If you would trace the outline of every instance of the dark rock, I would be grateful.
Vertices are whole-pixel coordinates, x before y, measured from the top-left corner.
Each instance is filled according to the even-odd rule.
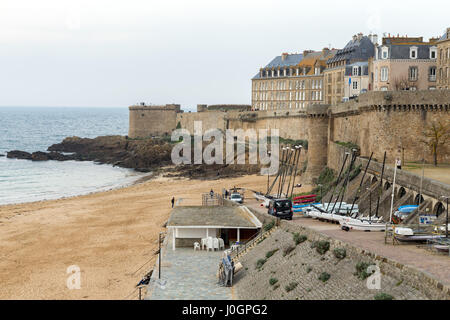
[[[32,154],[24,151],[17,150],[13,150],[8,152],[7,153],[7,158],[23,159],[30,160],[32,159]]]
[[[31,157],[32,157],[31,161],[45,161],[50,160],[49,155],[47,153],[39,151],[35,152],[33,152]]]

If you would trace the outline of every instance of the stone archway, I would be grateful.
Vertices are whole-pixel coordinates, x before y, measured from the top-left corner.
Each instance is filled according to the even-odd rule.
[[[445,207],[443,203],[441,202],[437,202],[434,206],[433,210],[433,214],[437,216],[437,217],[441,215],[445,210]]]
[[[404,187],[400,187],[397,193],[397,198],[399,199],[403,197],[405,194],[406,196],[406,191]]]
[[[415,196],[414,203],[417,205],[422,204],[424,201],[424,199],[422,195],[418,194]]]
[[[390,182],[386,181],[384,185],[384,188],[382,189],[387,190],[389,189],[391,185]]]

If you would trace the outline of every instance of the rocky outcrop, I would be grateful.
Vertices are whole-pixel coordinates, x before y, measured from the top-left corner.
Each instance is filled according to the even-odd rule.
[[[23,159],[37,161],[55,160],[60,161],[72,160],[83,161],[94,161],[100,163],[110,164],[127,168],[132,168],[137,170],[146,172],[157,166],[170,163],[170,155],[172,147],[169,143],[161,139],[143,139],[135,140],[120,136],[103,136],[92,139],[88,138],[70,137],[64,139],[61,143],[55,144],[49,147],[47,152],[39,151],[32,153],[16,150],[11,151],[7,153],[7,158]]]

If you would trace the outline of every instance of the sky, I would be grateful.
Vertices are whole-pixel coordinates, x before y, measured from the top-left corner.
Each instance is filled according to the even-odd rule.
[[[272,59],[283,52],[300,53],[304,50],[320,50],[325,47],[343,48],[355,33],[377,33],[380,40],[383,33],[388,33],[428,38],[442,35],[449,24],[450,2],[433,0],[424,1],[358,1],[342,0],[338,1],[236,0],[219,1],[213,0],[157,0],[88,0],[0,0],[0,106],[73,106],[124,107],[140,102],[155,104],[178,103],[186,110],[195,110],[197,104],[251,104],[251,78]]]

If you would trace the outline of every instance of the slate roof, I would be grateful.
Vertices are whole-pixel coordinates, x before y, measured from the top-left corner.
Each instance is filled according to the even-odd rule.
[[[352,40],[348,42],[346,46],[342,49],[338,50],[336,54],[331,58],[327,60],[327,64],[342,61],[346,61],[346,63],[351,63],[357,61],[367,61],[370,57],[374,56],[374,45],[368,36],[364,36],[360,39]]]
[[[283,62],[282,57],[283,56],[277,56],[263,68],[271,68],[295,66],[296,65],[301,62],[303,58],[303,54],[288,54],[284,60]],[[259,79],[260,77],[259,71],[252,79]]]
[[[345,66],[345,76],[352,76],[353,68],[354,67],[358,67],[358,75],[361,76],[368,76],[368,62],[356,62]]]
[[[382,58],[382,52],[381,47],[388,47],[388,55],[389,59],[410,59],[410,47],[417,47],[417,59],[430,59],[430,48],[436,45],[435,44],[425,43],[406,43],[404,44],[389,44],[381,46],[379,48],[377,56],[378,60]]]
[[[261,228],[261,222],[244,206],[178,206],[173,209],[167,224],[167,227],[224,227],[257,228]]]
[[[442,41],[447,40],[449,39],[448,35],[448,31],[446,30],[442,36],[438,41]]]

